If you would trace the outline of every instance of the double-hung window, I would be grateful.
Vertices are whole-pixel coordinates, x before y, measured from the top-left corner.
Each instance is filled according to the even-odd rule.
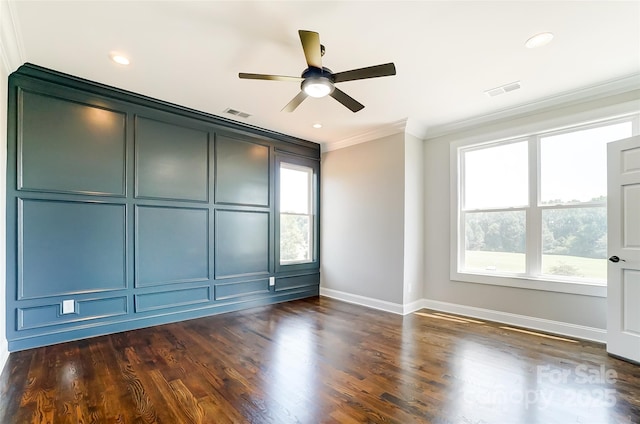
[[[315,181],[317,174],[313,165],[302,164],[297,161],[282,159],[279,163],[279,197],[278,201],[279,221],[279,265],[310,264],[317,261],[316,242],[317,235],[316,214],[317,197]]]
[[[606,208],[607,182],[606,161],[606,143],[637,134],[637,115],[551,132],[542,132],[519,138],[458,147],[455,152],[457,167],[457,219],[454,227],[455,249],[452,267],[452,279],[485,283],[547,289],[555,284],[557,291],[581,292],[564,289],[570,285],[606,285],[607,225]]]

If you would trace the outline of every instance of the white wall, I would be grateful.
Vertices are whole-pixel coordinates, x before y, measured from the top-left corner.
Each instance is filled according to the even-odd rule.
[[[418,308],[423,297],[424,279],[424,141],[402,130],[396,134],[324,153],[322,159],[322,233],[321,294],[397,313],[407,313]]]
[[[584,102],[568,107],[547,110],[525,116],[476,127],[472,129],[426,141],[424,154],[425,168],[425,196],[427,204],[425,211],[425,280],[424,295],[426,299],[514,314],[522,315],[599,329],[606,329],[606,298],[580,295],[451,281],[450,274],[450,183],[450,144],[462,140],[472,140],[483,141],[521,135],[537,131],[550,129],[614,115],[640,109],[640,91],[632,91],[627,93]]]
[[[398,134],[324,153],[322,157],[321,216],[321,290],[349,294],[399,305],[403,304],[404,233],[405,157],[404,134]]]
[[[6,218],[6,201],[7,125],[8,75],[17,69],[23,62],[21,45],[18,38],[9,3],[4,0],[0,0],[0,241],[0,289],[0,373],[4,367],[9,355],[6,334]]]
[[[0,241],[0,281],[0,373],[8,357],[8,344],[6,336],[6,245],[6,166],[7,162],[6,158],[7,154],[6,148],[7,144],[6,136],[7,132],[7,85],[8,73],[5,66],[0,66],[0,188]]]
[[[6,335],[6,242],[6,173],[6,150],[7,142],[6,138],[7,130],[7,87],[9,68],[7,61],[3,59],[0,68],[0,241],[0,346],[0,374],[9,356],[8,349],[8,344]],[[0,5],[0,18],[3,18],[6,11],[4,5]],[[0,48],[2,51],[4,59],[4,40],[0,38]],[[4,20],[0,19],[1,26]]]

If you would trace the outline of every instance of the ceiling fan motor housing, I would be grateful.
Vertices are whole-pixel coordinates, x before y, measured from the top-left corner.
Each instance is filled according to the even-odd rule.
[[[335,89],[334,85],[335,81],[334,76],[331,70],[325,67],[322,68],[312,67],[311,66],[302,73],[301,77],[305,79],[301,82],[301,90],[313,97],[323,97],[332,93]]]

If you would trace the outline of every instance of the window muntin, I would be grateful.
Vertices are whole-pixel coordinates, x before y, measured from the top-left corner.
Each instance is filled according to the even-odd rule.
[[[633,117],[558,132],[533,135],[524,139],[459,148],[459,171],[458,272],[489,276],[508,276],[573,283],[606,284],[606,142],[633,136]],[[524,185],[522,174],[529,175],[528,183]],[[506,183],[495,175],[511,180]],[[511,165],[500,164],[508,161],[513,160]]]
[[[313,188],[313,169],[310,167],[281,162],[280,167],[279,191],[280,195],[279,203],[280,215],[280,265],[314,262],[313,250],[314,243],[313,236],[314,219]]]

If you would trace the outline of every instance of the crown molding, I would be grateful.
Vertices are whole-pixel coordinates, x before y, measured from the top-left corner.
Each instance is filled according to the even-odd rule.
[[[0,3],[0,59],[4,68],[9,75],[25,62],[24,47],[22,40],[18,22],[14,9],[13,1],[1,0]]]
[[[563,107],[604,98],[635,90],[640,90],[640,73],[635,73],[623,77],[588,86],[580,89],[565,92],[520,105],[438,126],[428,128],[423,122],[411,117],[387,124],[345,139],[333,142],[321,143],[321,152],[327,152],[378,139],[387,136],[404,132],[423,140],[431,139],[462,131],[479,126],[502,120],[539,112],[559,107]]]
[[[640,90],[640,72],[623,77],[588,86],[580,89],[565,92],[520,105],[504,109],[484,115],[477,116],[430,128],[428,134],[424,139],[432,139],[505,119],[512,118],[528,114],[542,112],[550,109],[569,106],[612,96],[635,90]]]
[[[331,142],[321,143],[321,152],[326,152],[340,149],[354,145],[372,141],[384,137],[404,132],[407,125],[407,119],[402,119],[395,122],[379,126],[370,130],[342,140]]]
[[[423,122],[414,118],[409,117],[407,121],[405,129],[405,133],[412,135],[421,140],[423,140],[427,137],[428,133],[428,126]]]

